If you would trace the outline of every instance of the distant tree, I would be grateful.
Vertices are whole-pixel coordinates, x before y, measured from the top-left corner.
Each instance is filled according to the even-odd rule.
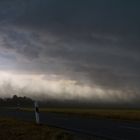
[[[12,96],[13,100],[17,100],[18,99],[17,95],[13,95],[13,98]]]

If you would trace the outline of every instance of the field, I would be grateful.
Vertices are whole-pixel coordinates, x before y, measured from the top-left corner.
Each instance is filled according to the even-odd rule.
[[[41,126],[36,125],[33,123],[25,122],[12,119],[0,119],[0,140],[69,140],[74,139],[71,137],[73,136],[69,134],[60,129],[55,128],[46,126],[44,125],[39,125]]]
[[[119,132],[123,132],[119,129],[121,129],[125,132],[129,131],[128,130],[128,123],[130,127],[131,128],[136,128],[137,130],[137,123],[132,123],[131,121],[140,121],[140,110],[138,109],[91,109],[69,108],[42,108],[41,107],[40,112],[46,112],[46,113],[42,113],[42,115],[47,116],[47,112],[49,112],[48,115],[49,116],[47,121],[45,123],[45,116],[42,120],[43,125],[36,125],[31,118],[31,122],[25,122],[13,119],[0,119],[0,140],[31,140],[29,139],[38,140],[87,140],[87,139],[86,133],[88,136],[88,132],[92,134],[92,139],[90,136],[88,139],[93,140],[93,136],[94,136],[94,140],[100,139],[96,137],[98,136],[94,135],[94,130],[96,133],[96,129],[91,126],[96,124],[98,128],[100,124],[100,126],[101,131],[107,130],[102,126],[102,123],[108,128],[114,133],[114,130]],[[15,115],[18,111],[19,111],[21,119],[24,120],[24,115],[26,116],[27,115],[30,121],[30,116],[32,119],[32,114],[34,114],[34,109],[28,108],[16,109],[8,108],[7,112],[5,107],[4,109],[1,109],[1,114],[8,113],[9,113],[9,118],[15,117],[9,112],[14,112]],[[127,126],[125,125],[123,120],[121,124],[115,121],[110,121],[110,124],[106,119],[106,118],[110,119],[125,120],[131,120],[130,125],[127,121]],[[52,124],[52,126],[55,121],[57,125],[58,123],[58,127],[61,127],[61,123],[62,124],[62,128],[66,128],[66,130],[59,128],[53,127],[44,124]],[[81,130],[81,133],[67,131],[69,130],[69,125],[75,132],[75,128],[77,130]],[[88,122],[89,124],[89,119],[86,118],[93,118],[94,121],[90,120],[91,128],[87,125],[84,125]],[[77,116],[79,120],[71,118],[71,116]],[[101,119],[101,123],[100,123],[100,119],[96,120],[95,118],[103,118]],[[52,113],[58,113],[63,115],[57,115]],[[80,116],[81,117],[85,117],[85,119],[80,119]],[[114,128],[113,129],[113,125],[119,126]],[[82,126],[81,128],[82,124],[83,122],[83,128]],[[94,122],[98,122],[96,123],[92,123]],[[91,133],[93,130],[93,134]],[[75,125],[80,124],[77,126]]]
[[[63,113],[63,114],[71,116],[71,115],[75,115],[81,117],[99,118],[103,118],[119,120],[137,121],[140,121],[140,110],[138,109],[87,109],[71,108],[42,108],[44,109],[40,109],[40,111],[47,112],[59,113]],[[22,110],[30,111],[33,109],[24,109]]]

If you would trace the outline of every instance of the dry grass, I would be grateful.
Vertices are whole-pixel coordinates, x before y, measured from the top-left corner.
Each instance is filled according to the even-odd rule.
[[[0,119],[0,140],[71,140],[72,138],[73,137],[69,134],[60,129],[55,128],[51,127],[48,127],[44,125],[41,125],[39,126],[35,124],[27,122],[24,122],[12,119]]]
[[[75,115],[80,117],[101,118],[114,119],[119,120],[136,121],[140,121],[140,110],[138,109],[82,109],[74,108],[76,109],[72,108],[47,108],[39,110],[45,112],[61,113],[71,116],[71,115]],[[25,110],[31,111],[31,109],[27,109]]]
[[[120,120],[126,120],[130,121],[128,120],[135,121],[140,121],[140,110],[128,109],[45,109],[41,111],[51,112],[62,113],[64,113],[70,115],[77,115],[83,117],[89,117],[94,118],[92,117],[99,118],[115,119]]]

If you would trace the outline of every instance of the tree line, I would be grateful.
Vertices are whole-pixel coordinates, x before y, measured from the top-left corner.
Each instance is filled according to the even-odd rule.
[[[14,95],[10,98],[0,98],[0,107],[29,107],[33,106],[33,100],[29,98],[24,96],[25,97],[19,97],[16,95]]]

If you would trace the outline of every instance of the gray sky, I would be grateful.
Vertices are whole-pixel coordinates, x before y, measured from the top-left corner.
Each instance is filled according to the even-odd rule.
[[[22,95],[27,95],[33,97],[66,99],[83,100],[87,100],[91,102],[99,101],[100,102],[115,102],[119,101],[124,102],[135,102],[140,96],[140,25],[140,2],[136,0],[93,0],[23,0],[2,0],[0,3],[0,60],[1,92],[1,96],[8,96],[15,93]],[[5,89],[6,86],[13,88],[12,93]]]

